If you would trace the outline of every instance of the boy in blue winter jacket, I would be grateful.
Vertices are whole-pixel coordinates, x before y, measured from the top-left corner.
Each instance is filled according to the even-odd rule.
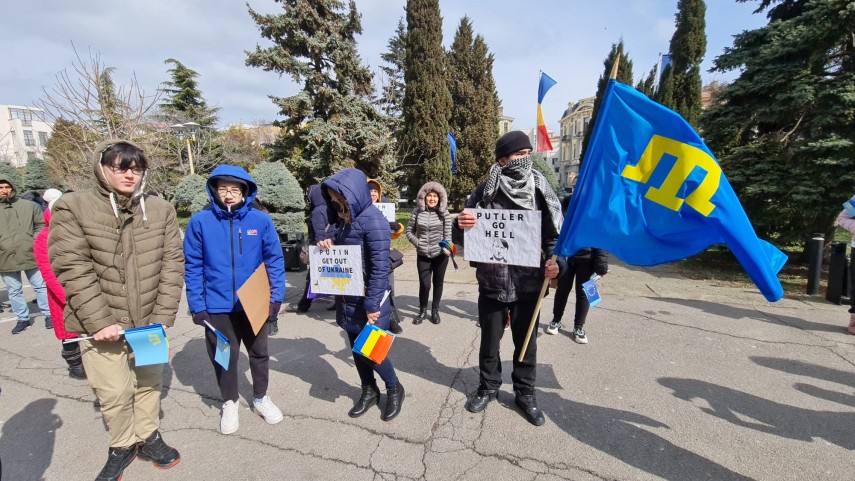
[[[263,262],[269,277],[271,300],[267,327],[275,325],[284,296],[285,280],[283,251],[270,216],[252,207],[257,191],[257,185],[245,170],[237,166],[223,165],[216,168],[209,178],[206,188],[212,205],[191,217],[184,239],[186,293],[194,323],[204,326],[207,321],[230,341],[229,369],[225,370],[214,361],[217,339],[212,331],[206,330],[207,348],[224,401],[220,429],[223,434],[233,434],[239,427],[238,411],[239,405],[237,364],[241,342],[246,346],[253,383],[254,409],[268,424],[277,424],[284,416],[267,395],[269,372],[268,329],[263,327],[256,336],[237,296],[237,291]]]

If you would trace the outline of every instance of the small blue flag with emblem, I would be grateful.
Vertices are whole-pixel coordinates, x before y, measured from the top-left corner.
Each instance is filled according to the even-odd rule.
[[[141,366],[168,363],[169,347],[164,328],[161,324],[153,324],[151,325],[124,330],[123,335],[133,351],[135,366]]]
[[[456,173],[456,157],[457,149],[456,140],[452,133],[448,131],[448,138],[450,151],[451,161],[451,173],[454,174]]]
[[[229,367],[230,355],[230,342],[225,336],[212,326],[208,321],[204,321],[205,325],[212,331],[215,336],[217,341],[216,346],[214,361],[227,371]]]
[[[780,250],[758,238],[734,191],[725,177],[716,159],[692,127],[678,114],[654,102],[631,87],[609,80],[586,153],[580,174],[555,251],[559,256],[571,256],[580,249],[591,247],[606,249],[623,261],[637,266],[650,266],[687,258],[718,242],[726,244],[768,301],[777,301],[784,295],[777,274],[788,258]]]

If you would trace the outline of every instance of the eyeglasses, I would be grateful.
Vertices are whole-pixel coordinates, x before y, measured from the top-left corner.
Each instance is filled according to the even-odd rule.
[[[220,187],[217,189],[217,193],[222,196],[230,195],[236,197],[242,195],[242,191],[240,188],[232,187],[233,188],[225,187]]]
[[[129,170],[133,175],[140,176],[145,172],[145,170],[137,167],[133,168],[129,168],[123,169],[118,166],[110,165],[109,169],[115,174],[125,175]]]

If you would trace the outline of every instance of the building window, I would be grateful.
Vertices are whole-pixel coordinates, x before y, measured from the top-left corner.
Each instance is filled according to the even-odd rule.
[[[35,140],[33,134],[33,132],[29,130],[23,130],[24,139],[26,147],[34,147],[35,145]]]
[[[45,147],[46,147],[48,141],[48,137],[46,132],[38,132],[40,146]]]

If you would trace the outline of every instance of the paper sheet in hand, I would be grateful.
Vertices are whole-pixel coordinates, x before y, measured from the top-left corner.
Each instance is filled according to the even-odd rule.
[[[374,205],[381,211],[386,219],[390,222],[396,222],[396,218],[395,203],[375,203]]]
[[[270,284],[266,268],[263,262],[244,284],[238,289],[237,294],[240,301],[253,329],[254,335],[258,333],[265,323],[269,315],[270,303]]]
[[[465,248],[464,259],[468,261],[534,267],[541,267],[541,211],[494,209],[471,209],[472,213],[476,216],[476,225],[472,228],[464,231]]]
[[[124,335],[127,342],[130,346],[134,353],[135,362],[135,366],[142,366],[167,363],[169,354],[169,348],[164,329],[161,324],[153,324],[151,325],[125,330]]]

